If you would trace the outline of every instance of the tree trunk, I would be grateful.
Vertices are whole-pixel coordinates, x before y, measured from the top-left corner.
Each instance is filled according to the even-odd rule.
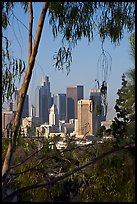
[[[30,15],[29,30],[28,36],[29,34],[28,38],[29,36],[28,43],[28,63],[29,65],[30,56],[31,58],[32,48],[32,35],[33,21],[33,13],[32,2],[28,2],[28,6]]]
[[[45,18],[47,11],[49,3],[47,2],[45,2],[42,10],[38,25],[36,33],[36,36],[33,47],[32,48],[32,52],[29,58],[29,61],[27,70],[23,81],[22,86],[19,93],[18,99],[18,103],[17,110],[15,118],[13,130],[11,140],[10,140],[6,155],[3,165],[2,170],[2,175],[3,179],[5,179],[10,169],[10,166],[13,153],[15,149],[15,146],[18,132],[20,124],[20,118],[22,110],[23,104],[28,88],[30,80],[32,75],[32,71],[34,66],[35,60],[37,53],[40,40],[44,24]],[[3,181],[4,183],[4,180]]]

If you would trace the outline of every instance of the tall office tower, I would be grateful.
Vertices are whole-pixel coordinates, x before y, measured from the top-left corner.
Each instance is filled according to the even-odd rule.
[[[69,119],[77,119],[77,104],[78,100],[84,99],[83,98],[83,86],[69,86],[67,87],[66,96],[66,120],[68,123]]]
[[[79,100],[78,103],[78,132],[75,134],[79,135],[83,135],[81,136],[86,135],[84,136],[89,135],[93,135],[93,113],[92,115],[93,107],[93,101],[91,100]]]
[[[41,86],[37,86],[35,92],[35,103],[36,113],[36,117],[40,117],[40,90]]]
[[[26,95],[23,106],[22,114],[22,118],[28,117],[29,115],[29,97],[30,96]]]
[[[51,99],[50,86],[49,77],[47,76],[43,76],[42,79],[41,86],[39,86],[36,88],[35,97],[35,101],[36,113],[36,117],[39,117],[42,122],[48,122],[49,120],[49,109],[51,106]]]
[[[29,96],[26,94],[25,100],[24,100],[22,112],[21,117],[21,119],[29,116]],[[18,100],[19,90],[16,90],[13,96],[13,111],[16,112],[17,110]]]
[[[90,100],[93,100],[93,114],[92,112],[93,116],[93,131],[94,133],[99,129],[101,125],[101,121],[106,121],[106,117],[104,113],[105,111],[104,112],[104,107],[102,103],[102,101],[101,90],[99,89],[91,89],[90,94]]]
[[[51,97],[50,86],[49,77],[45,75],[43,77],[42,75],[42,79],[41,86],[45,88],[46,88],[47,98],[47,104],[48,110],[51,106]],[[47,121],[48,121],[48,120],[47,119]]]
[[[54,103],[50,109],[49,118],[49,125],[54,125],[58,127],[59,123],[58,111],[56,106]]]
[[[59,120],[65,120],[66,118],[66,94],[55,94],[57,95],[53,95],[53,104],[55,104],[57,108],[59,116]]]

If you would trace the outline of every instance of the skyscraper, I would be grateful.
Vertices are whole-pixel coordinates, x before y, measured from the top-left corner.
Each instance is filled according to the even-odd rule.
[[[54,103],[50,109],[49,118],[49,125],[54,125],[58,127],[59,123],[58,112],[57,108],[55,104]]]
[[[69,119],[77,119],[77,104],[78,100],[83,99],[83,86],[67,86],[66,97],[66,120],[68,123]]]
[[[93,116],[92,112],[93,114],[93,101],[91,100],[79,100],[78,103],[78,130],[77,134],[80,135],[92,135],[93,133],[93,120],[94,120]]]
[[[40,117],[40,107],[39,109],[40,105],[40,90],[41,86],[37,86],[35,92],[35,103],[36,113],[36,117]]]
[[[22,118],[28,117],[29,115],[29,97],[30,96],[26,95],[23,106],[22,114]]]
[[[66,118],[66,94],[55,94],[57,95],[53,95],[53,104],[55,104],[57,108],[59,116],[59,120],[65,120]]]
[[[49,110],[51,106],[51,99],[50,86],[49,77],[47,76],[43,76],[42,79],[41,86],[39,86],[36,88],[35,97],[35,101],[36,113],[36,117],[39,117],[42,122],[48,122],[49,120]]]
[[[93,122],[93,131],[94,133],[99,129],[101,125],[101,121],[106,121],[106,117],[104,113],[104,106],[102,102],[101,90],[99,89],[91,89],[90,94],[90,99],[93,100],[93,119],[94,117]]]

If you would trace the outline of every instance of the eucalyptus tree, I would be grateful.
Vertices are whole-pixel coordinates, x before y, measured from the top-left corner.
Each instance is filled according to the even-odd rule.
[[[15,149],[17,137],[20,125],[20,118],[24,101],[28,88],[32,74],[38,50],[43,29],[45,20],[47,17],[52,30],[52,32],[55,39],[60,32],[62,35],[62,45],[59,49],[54,57],[55,61],[55,66],[59,69],[67,68],[68,73],[70,69],[70,65],[72,61],[72,50],[83,37],[87,39],[89,42],[93,40],[95,35],[98,34],[103,42],[107,39],[111,40],[112,43],[119,44],[124,36],[125,29],[126,30],[131,33],[134,29],[135,23],[135,6],[134,2],[43,2],[43,5],[39,19],[36,31],[34,42],[32,41],[33,31],[33,23],[34,19],[33,12],[34,2],[2,2],[2,26],[5,30],[10,24],[10,18],[15,6],[19,3],[22,5],[25,12],[29,12],[28,39],[28,64],[26,65],[20,60],[15,61],[9,56],[8,47],[8,39],[3,36],[6,40],[6,46],[3,50],[2,60],[4,60],[5,52],[10,65],[8,71],[8,75],[4,69],[8,62],[6,61],[3,63],[2,70],[5,75],[3,75],[2,87],[5,92],[11,96],[14,91],[14,75],[17,76],[22,74],[20,73],[26,73],[19,93],[17,110],[15,120],[11,137],[3,165],[2,171],[3,183],[8,174],[9,176],[12,156]],[[9,95],[3,95],[3,100],[6,96],[8,100],[10,99]],[[10,83],[6,85],[7,82]],[[9,89],[7,89],[9,84]]]

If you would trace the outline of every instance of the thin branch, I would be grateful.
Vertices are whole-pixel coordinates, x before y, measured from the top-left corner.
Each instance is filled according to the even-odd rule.
[[[16,176],[20,175],[29,171],[31,171],[35,168],[39,166],[42,162],[43,161],[38,161],[40,162],[36,165],[28,169],[21,172],[15,173],[10,173],[10,175]],[[45,160],[44,158],[43,160]]]
[[[17,18],[13,11],[12,10],[12,14],[15,19],[22,24],[27,31],[29,30],[25,24],[23,22]],[[33,38],[34,40],[34,37]]]
[[[23,164],[24,163],[33,156],[39,152],[44,148],[42,146],[42,148],[33,153],[21,162],[16,165],[10,167],[10,169],[16,168],[17,167]]]
[[[21,172],[16,173],[12,173],[9,175],[15,175],[13,176],[18,175],[25,173],[28,173],[26,172],[33,170],[39,166],[41,165],[39,164],[42,164],[45,160],[50,159],[55,159],[56,158],[61,154],[67,151],[71,151],[79,148],[85,147],[85,145],[81,145],[83,146],[78,146],[68,149],[63,150],[58,153],[57,155],[53,156],[47,156],[45,159],[45,155],[43,156],[39,162],[39,163],[32,167],[27,169],[28,170],[25,170]],[[10,168],[14,168],[20,165],[21,165],[30,158],[37,153],[43,149],[43,146],[42,149],[41,149],[38,151],[34,153],[28,157],[22,162]],[[93,145],[92,144],[88,144],[87,146],[86,144],[86,147],[89,146]],[[62,157],[61,159],[63,159]]]
[[[15,191],[9,195],[5,198],[4,197],[3,201],[11,201],[15,196],[20,194],[31,189],[33,189],[43,187],[49,186],[54,184],[59,181],[60,181],[69,176],[77,172],[90,165],[95,163],[100,160],[112,154],[120,151],[125,149],[126,151],[126,149],[135,148],[135,144],[129,144],[131,145],[127,145],[123,147],[120,147],[116,149],[111,150],[105,153],[104,153],[91,161],[86,163],[85,164],[70,171],[61,176],[55,178],[48,182],[47,182],[40,184],[37,183],[32,185],[21,188]]]
[[[21,52],[21,57],[20,57],[22,60],[22,47],[16,34],[14,27],[14,17],[13,15],[12,25],[12,29],[15,37],[20,48]]]
[[[58,155],[68,151],[70,151],[80,148],[91,146],[94,148],[93,144],[86,144],[88,145],[83,145],[77,146],[67,149],[67,148],[61,151],[60,151]],[[79,141],[83,141],[83,137],[82,139]]]

